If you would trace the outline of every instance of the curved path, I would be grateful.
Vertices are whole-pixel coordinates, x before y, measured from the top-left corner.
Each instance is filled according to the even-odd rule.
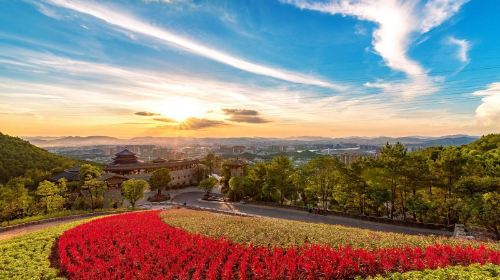
[[[308,213],[304,211],[266,206],[248,204],[221,202],[203,201],[200,199],[204,193],[199,191],[195,192],[189,192],[178,194],[172,198],[172,202],[185,203],[189,206],[196,206],[247,214],[261,216],[302,221],[319,223],[334,224],[352,227],[381,231],[403,233],[407,234],[436,235],[441,235],[452,236],[451,232],[443,230],[437,230],[412,227],[408,227],[368,221],[351,218],[330,215],[326,216]]]
[[[69,217],[65,217],[65,219],[61,220],[49,220],[45,222],[41,222],[36,224],[29,224],[21,227],[17,227],[10,230],[7,230],[3,232],[0,232],[0,241],[11,238],[29,233],[47,228],[67,223],[75,222],[76,221],[83,220],[99,216],[108,215],[112,215],[115,213],[96,213],[96,215],[82,217],[82,216]]]

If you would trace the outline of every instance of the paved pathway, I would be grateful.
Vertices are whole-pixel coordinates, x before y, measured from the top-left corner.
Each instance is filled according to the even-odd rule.
[[[361,228],[373,230],[410,234],[437,235],[451,235],[452,233],[448,231],[412,227],[408,227],[368,221],[351,218],[330,215],[326,216],[309,213],[305,211],[248,204],[205,201],[201,200],[203,192],[198,191],[194,192],[187,192],[178,194],[172,198],[172,202],[185,203],[190,206],[197,206],[216,209],[226,210],[242,213],[261,216],[294,220],[312,222],[331,224],[336,224],[345,226]]]
[[[28,225],[23,227],[15,228],[4,232],[0,232],[0,241],[29,233],[47,228],[63,224],[87,219],[104,215],[114,215],[109,213],[103,213],[102,215],[98,214],[93,216],[81,217],[73,217],[62,220],[56,221],[48,221],[37,224]]]

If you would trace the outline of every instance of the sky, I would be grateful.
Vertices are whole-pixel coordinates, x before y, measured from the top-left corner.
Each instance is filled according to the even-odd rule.
[[[364,136],[433,136],[457,134],[479,135],[500,132],[500,1],[484,0],[217,0],[210,1],[180,0],[107,1],[74,0],[0,0],[0,132],[20,136],[106,135],[120,137],[157,136],[219,137]]]

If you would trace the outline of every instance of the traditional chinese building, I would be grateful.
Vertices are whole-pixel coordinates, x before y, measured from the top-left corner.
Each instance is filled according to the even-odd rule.
[[[246,165],[247,165],[245,161],[241,159],[236,159],[234,160],[230,160],[225,162],[223,165],[228,168],[230,172],[230,176],[233,177],[244,176],[245,174],[245,169]]]
[[[152,173],[157,170],[163,168],[169,169],[172,180],[170,184],[173,186],[184,186],[197,184],[198,174],[197,175],[199,160],[184,160],[168,161],[162,158],[158,158],[150,162],[144,162],[139,160],[136,154],[126,149],[114,155],[112,164],[107,165],[104,169],[106,177],[113,181],[113,185],[120,185],[120,180],[124,181],[131,178],[149,179]]]

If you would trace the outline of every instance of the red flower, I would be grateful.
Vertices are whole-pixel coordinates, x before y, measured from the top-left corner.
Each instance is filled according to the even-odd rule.
[[[384,248],[372,250],[356,249],[350,247],[332,248],[326,246],[308,245],[288,249],[246,246],[235,244],[223,239],[215,239],[191,233],[170,226],[161,221],[158,210],[125,214],[99,219],[66,231],[61,237],[58,246],[62,272],[71,279],[243,279],[351,279],[357,276],[361,277],[398,271],[420,270],[455,265],[468,265],[472,263],[487,263],[500,264],[500,252],[488,248],[456,247],[444,245],[435,245],[424,248]]]

